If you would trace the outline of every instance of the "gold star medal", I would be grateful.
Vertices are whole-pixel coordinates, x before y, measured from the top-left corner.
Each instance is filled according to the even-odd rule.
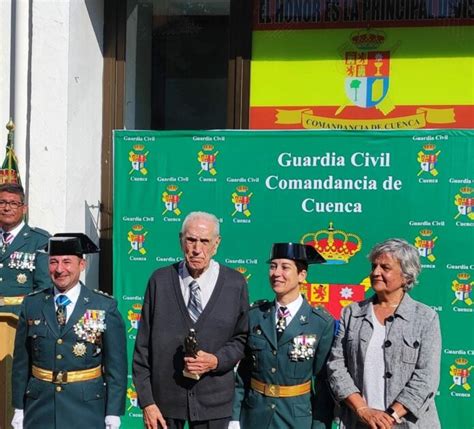
[[[72,349],[73,353],[76,357],[82,357],[86,355],[87,349],[86,345],[83,343],[76,343],[73,347]]]
[[[26,274],[22,273],[21,273],[17,275],[17,282],[21,284],[22,284],[26,283],[27,279],[27,278]]]

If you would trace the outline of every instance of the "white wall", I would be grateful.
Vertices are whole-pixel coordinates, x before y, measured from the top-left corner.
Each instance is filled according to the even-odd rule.
[[[25,166],[26,174],[22,178],[29,197],[29,224],[39,226],[51,232],[86,232],[97,244],[98,234],[101,170],[103,43],[103,0],[36,0],[31,2],[30,67],[30,92],[28,98],[29,119],[22,130],[26,137],[26,154],[18,154],[20,163]],[[4,53],[4,45],[9,44],[10,1],[2,0],[0,14],[1,33],[0,80],[2,87],[0,110],[0,124],[8,121],[8,100],[13,94],[4,94],[3,88],[8,88],[10,78],[7,74],[10,53]],[[91,261],[86,280],[96,280],[98,270],[97,257]],[[5,138],[0,140],[0,158],[3,158],[2,141],[6,142],[6,131],[3,127]]]

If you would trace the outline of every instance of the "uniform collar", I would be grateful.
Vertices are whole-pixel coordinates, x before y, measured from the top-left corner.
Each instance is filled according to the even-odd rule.
[[[12,241],[14,240],[21,230],[25,225],[25,221],[21,221],[18,225],[13,228],[12,230],[8,231],[12,236]],[[1,230],[2,234],[4,231],[2,228]]]

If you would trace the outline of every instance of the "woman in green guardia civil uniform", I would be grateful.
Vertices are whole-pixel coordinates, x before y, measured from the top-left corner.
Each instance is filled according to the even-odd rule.
[[[264,301],[256,303],[249,312],[250,327],[245,359],[240,364],[238,370],[232,420],[229,425],[229,429],[322,429],[331,427],[333,412],[333,404],[326,382],[325,363],[332,344],[334,331],[334,321],[330,314],[321,307],[312,308],[300,292],[300,284],[306,279],[308,264],[323,263],[324,259],[313,247],[295,243],[275,243],[272,248],[270,260],[269,278],[270,284],[275,294],[275,298],[272,302]]]

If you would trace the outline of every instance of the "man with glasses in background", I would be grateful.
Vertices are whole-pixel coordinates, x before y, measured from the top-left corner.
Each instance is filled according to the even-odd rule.
[[[248,297],[246,281],[240,273],[212,260],[220,243],[219,221],[214,215],[203,212],[192,212],[185,219],[179,236],[184,257],[183,261],[157,270],[151,275],[145,295],[133,361],[133,378],[140,406],[143,410],[145,429],[182,429],[188,420],[190,429],[226,429],[231,415],[234,390],[234,366],[243,357],[248,328]]]
[[[38,253],[37,250],[44,247],[48,241],[49,235],[46,231],[28,226],[24,219],[27,209],[24,191],[21,185],[10,183],[0,185],[0,308],[0,312],[8,312],[18,314],[20,310],[20,305],[23,300],[24,296],[35,290],[43,289],[51,286],[48,270],[47,254]]]

